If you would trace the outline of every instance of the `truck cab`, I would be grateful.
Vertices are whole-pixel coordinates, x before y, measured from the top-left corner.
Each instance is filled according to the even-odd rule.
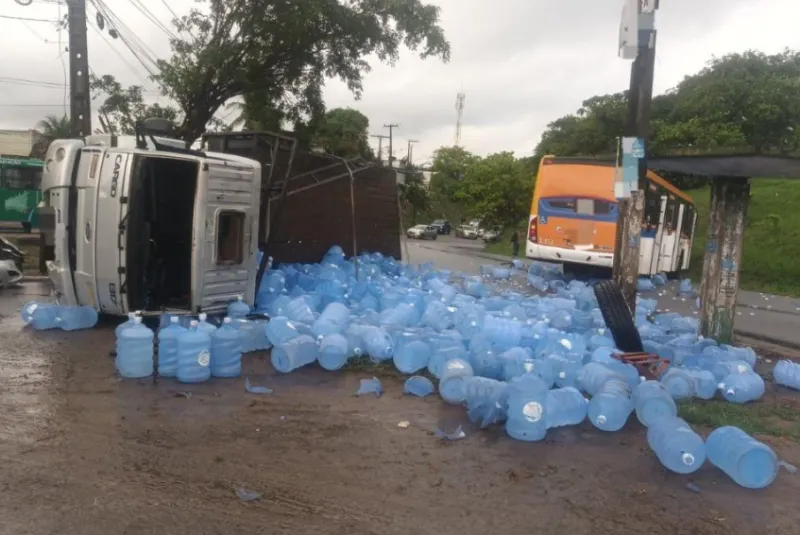
[[[51,235],[55,257],[46,264],[60,304],[91,306],[101,313],[121,316],[133,311],[155,314],[163,312],[179,313],[220,312],[240,294],[252,306],[255,294],[259,204],[261,185],[261,163],[236,155],[186,150],[182,141],[138,134],[134,136],[93,135],[82,139],[55,140],[47,151],[41,185],[43,200],[40,211],[50,223],[41,232]]]

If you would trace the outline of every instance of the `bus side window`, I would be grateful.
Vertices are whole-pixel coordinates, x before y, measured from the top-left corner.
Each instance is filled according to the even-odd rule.
[[[681,232],[682,236],[686,238],[690,238],[693,234],[694,214],[694,206],[687,204],[684,210],[683,219],[681,227]]]
[[[657,186],[648,181],[648,186],[645,191],[645,208],[644,217],[645,225],[650,228],[656,228],[659,223],[661,211],[661,204],[662,202],[661,195]]]
[[[679,202],[673,195],[669,195],[667,202],[666,215],[664,223],[667,231],[673,233],[677,230],[679,215]]]

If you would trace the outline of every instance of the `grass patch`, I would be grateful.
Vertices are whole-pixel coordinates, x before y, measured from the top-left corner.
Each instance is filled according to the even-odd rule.
[[[771,179],[753,179],[751,183],[751,191],[740,271],[740,288],[747,290],[794,296],[800,296],[800,264],[797,260],[800,255],[800,211],[794,208],[800,201],[800,183],[791,180]],[[686,191],[695,201],[698,211],[698,222],[688,275],[697,283],[701,279],[706,241],[707,222],[710,199],[709,187]]]
[[[692,400],[679,404],[679,416],[689,423],[712,428],[729,425],[738,427],[750,434],[759,434],[791,439],[800,442],[800,413],[797,406],[787,401],[765,399],[759,402],[741,405],[729,403],[723,400],[714,400],[710,401]]]

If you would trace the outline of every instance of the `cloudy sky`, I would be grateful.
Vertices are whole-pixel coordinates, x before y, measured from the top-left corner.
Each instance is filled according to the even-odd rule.
[[[396,135],[396,157],[403,157],[407,139],[415,139],[414,160],[422,164],[438,146],[453,145],[456,119],[455,100],[459,90],[466,94],[461,144],[479,155],[509,149],[521,156],[531,154],[548,122],[577,109],[582,100],[596,94],[619,91],[628,86],[630,64],[616,56],[622,0],[428,0],[441,7],[441,21],[452,46],[452,59],[447,65],[435,60],[423,61],[407,50],[394,68],[377,63],[365,80],[363,98],[356,102],[343,84],[331,80],[325,94],[328,107],[353,106],[369,116],[373,134],[384,133],[383,123],[400,123]],[[656,92],[662,92],[701,68],[710,57],[752,48],[775,53],[786,47],[800,48],[800,33],[796,29],[800,14],[800,4],[795,0],[664,0],[657,17],[659,36],[655,82]],[[53,23],[0,18],[0,50],[5,51],[0,76],[0,128],[31,128],[46,114],[64,114],[64,72],[58,44],[60,34]],[[193,0],[104,0],[156,55],[167,58],[170,53],[166,33],[137,8],[137,3],[167,25],[171,17],[167,4],[179,15],[187,11]],[[124,84],[141,84],[147,73],[121,42],[101,37],[92,21],[89,31],[89,63],[93,72],[114,74]],[[55,20],[67,12],[62,0],[35,0],[26,8],[7,0],[0,6],[0,16]],[[95,19],[95,9],[89,5],[90,21]],[[61,32],[62,50],[68,36]],[[155,93],[155,86],[150,82],[145,85]]]

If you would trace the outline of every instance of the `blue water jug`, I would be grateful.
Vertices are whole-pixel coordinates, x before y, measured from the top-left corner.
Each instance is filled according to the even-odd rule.
[[[97,312],[93,307],[85,306],[61,306],[59,309],[59,326],[62,330],[71,331],[91,328],[95,326],[99,318]]]
[[[756,372],[750,372],[742,374],[736,373],[727,376],[719,385],[721,393],[726,400],[732,403],[742,404],[760,399],[764,395],[765,389],[765,384],[762,378]]]
[[[612,378],[603,383],[599,390],[590,400],[587,413],[592,424],[600,430],[612,432],[620,430],[625,424],[634,408],[631,396],[631,387],[621,379]]]
[[[227,312],[228,317],[233,319],[237,319],[246,318],[250,314],[251,310],[250,306],[244,302],[244,296],[238,295],[236,300],[232,302],[228,305]]]
[[[20,316],[23,322],[27,324],[31,323],[33,317],[33,313],[38,309],[43,308],[54,308],[59,305],[48,303],[41,303],[34,301],[28,301],[21,307],[20,312]]]
[[[788,387],[796,390],[800,390],[800,365],[788,360],[781,360],[776,365],[773,371],[773,376],[776,384]]]
[[[695,396],[700,399],[709,400],[713,398],[718,388],[718,383],[711,371],[695,369],[687,369],[686,372],[690,374],[694,381],[695,389]]]
[[[178,366],[178,344],[177,339],[179,335],[188,329],[181,327],[178,316],[171,316],[169,325],[159,331],[158,336],[158,375],[165,377],[176,377]]]
[[[645,427],[650,427],[658,420],[664,417],[673,417],[677,416],[677,406],[673,398],[665,386],[661,383],[657,381],[645,381],[633,389],[633,398],[634,406],[637,418]]]
[[[687,399],[695,395],[695,383],[692,375],[680,368],[672,367],[661,377],[660,381],[669,392],[673,399],[678,400]]]
[[[203,332],[210,336],[218,327],[208,321],[208,317],[206,313],[200,313],[198,316],[198,329]]]
[[[309,302],[309,300],[303,297],[298,297],[291,300],[286,306],[286,313],[288,318],[293,321],[305,323],[311,325],[316,320],[314,310]]]
[[[460,359],[453,359],[445,363],[439,383],[439,391],[440,395],[444,401],[450,404],[461,404],[465,399],[465,380],[474,375],[472,367],[466,360]]]
[[[437,378],[441,378],[445,366],[448,361],[456,359],[469,360],[469,355],[463,345],[459,344],[453,344],[451,345],[441,345],[433,351],[428,364],[428,370],[430,374]]]
[[[547,407],[546,411],[547,423],[547,428],[553,428],[580,424],[586,418],[588,406],[588,401],[580,391],[572,387],[565,387],[554,389],[547,392]]]
[[[138,314],[134,312],[130,312],[127,316],[128,318],[126,321],[118,325],[115,329],[115,338],[119,338],[120,333],[124,330],[134,325],[136,321],[134,321]]]
[[[440,301],[433,301],[428,304],[422,317],[422,321],[423,325],[427,326],[437,331],[443,331],[453,326],[452,314],[446,305]]]
[[[314,336],[318,337],[330,334],[337,333],[342,334],[346,329],[349,322],[349,311],[345,305],[336,301],[327,305],[323,311],[314,323],[312,329]]]
[[[527,374],[510,382],[508,388],[508,400],[507,419],[505,425],[506,434],[517,440],[532,441],[542,440],[546,434],[547,428],[546,408],[548,387],[537,375]]]
[[[434,385],[428,378],[421,376],[412,376],[405,381],[403,390],[404,394],[409,394],[418,397],[426,397],[434,392]]]
[[[292,339],[301,335],[295,323],[291,321],[285,316],[280,316],[271,318],[264,328],[267,339],[272,345],[276,346],[287,342]]]
[[[30,324],[33,329],[38,330],[46,330],[60,328],[61,318],[60,316],[62,307],[55,305],[40,305],[35,308],[29,305],[30,315]]]
[[[729,375],[738,373],[739,374],[744,374],[752,372],[753,368],[745,361],[737,360],[732,360],[728,361],[720,361],[714,362],[711,370],[717,382],[721,382]]]
[[[392,358],[394,353],[394,349],[393,340],[386,330],[381,327],[371,326],[362,333],[362,339],[364,343],[364,349],[373,362],[378,362],[388,360]]]
[[[397,370],[405,374],[412,374],[427,367],[429,363],[432,353],[430,346],[419,335],[408,333],[398,333],[394,339],[393,361]]]
[[[176,374],[178,380],[183,383],[200,383],[208,380],[211,376],[210,365],[211,356],[210,352],[211,346],[211,338],[206,332],[200,331],[198,320],[192,320],[188,330],[179,334],[177,338],[178,358],[178,368]]]
[[[708,460],[728,475],[738,484],[746,488],[755,489],[765,488],[773,482],[777,476],[779,467],[777,455],[770,447],[758,441],[737,427],[729,426],[724,426],[713,431],[708,437],[706,443],[706,449]]]
[[[301,335],[274,346],[271,353],[271,362],[273,366],[278,372],[287,373],[317,361],[318,349],[317,343],[314,338],[308,335]]]
[[[671,471],[680,474],[687,474],[692,473],[700,469],[706,459],[706,445],[701,437],[695,433],[685,421],[675,416],[664,416],[653,423],[649,428],[647,434],[647,440],[650,447],[664,466]]]
[[[507,405],[508,383],[484,377],[473,376],[465,380],[464,385],[465,402],[468,416],[471,422],[484,428],[495,423],[506,421],[507,416]]]
[[[346,365],[348,358],[348,341],[345,336],[337,333],[333,333],[323,337],[319,345],[319,350],[317,359],[321,367],[326,370],[333,371],[341,369]]]
[[[135,317],[133,325],[121,331],[117,338],[115,364],[119,375],[124,378],[143,378],[151,376],[154,370],[153,348],[154,335],[153,331],[143,325],[141,317]]]
[[[241,332],[234,328],[230,316],[223,319],[223,325],[217,329],[211,334],[210,365],[211,375],[215,377],[231,378],[241,376],[242,365]]]
[[[578,380],[581,390],[592,396],[599,392],[604,383],[612,379],[624,379],[620,373],[613,371],[604,364],[597,362],[588,362],[582,369],[578,376]]]
[[[522,323],[518,321],[504,318],[487,315],[484,319],[482,332],[492,343],[498,345],[499,347],[508,349],[519,345],[522,337]]]

